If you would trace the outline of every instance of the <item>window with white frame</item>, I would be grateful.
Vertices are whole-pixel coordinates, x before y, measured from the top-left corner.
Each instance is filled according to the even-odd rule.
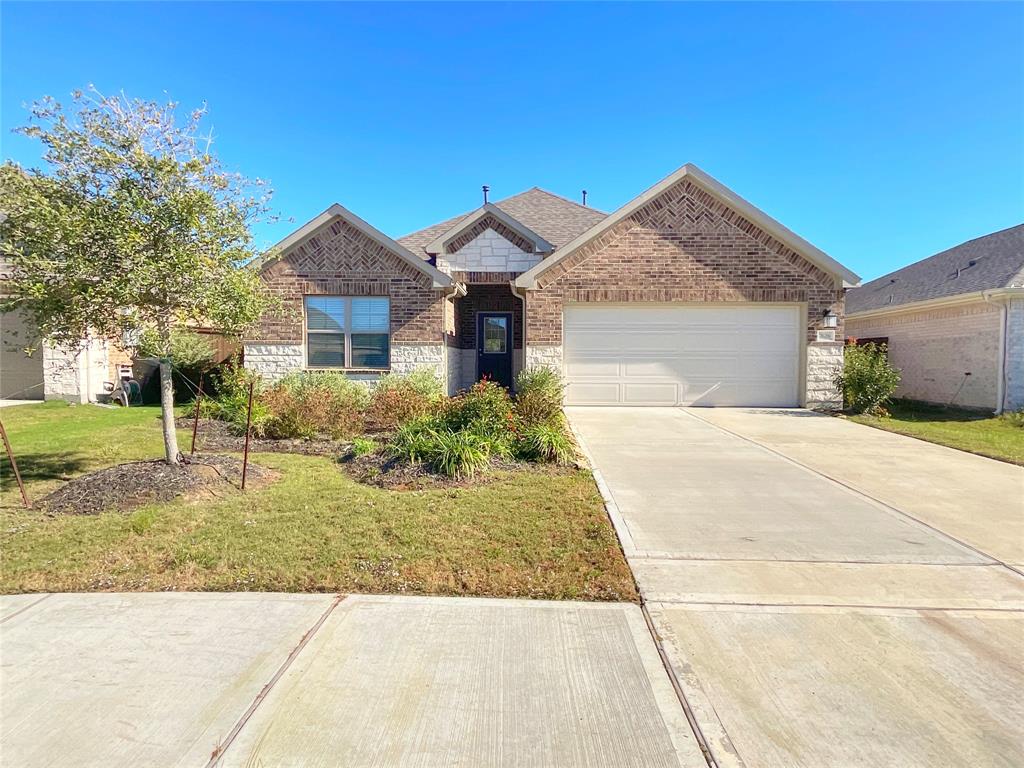
[[[390,307],[388,297],[307,296],[305,300],[306,350],[307,368],[370,368],[381,369],[389,367],[390,328],[389,321]]]

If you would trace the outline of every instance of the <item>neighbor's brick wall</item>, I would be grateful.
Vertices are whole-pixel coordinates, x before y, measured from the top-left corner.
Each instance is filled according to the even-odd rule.
[[[257,331],[246,343],[277,344],[301,344],[303,340],[303,296],[316,294],[388,296],[391,300],[391,330],[393,343],[442,343],[445,298],[443,292],[433,289],[431,278],[341,219],[335,219],[264,268],[262,276],[271,291],[281,299],[285,311],[265,314]]]
[[[947,403],[955,397],[955,404],[995,409],[996,405],[1000,325],[1000,309],[996,304],[980,301],[959,306],[861,319],[847,319],[845,336],[857,338],[889,337],[889,360],[903,374],[897,396],[938,403]],[[969,370],[971,377],[963,376]]]

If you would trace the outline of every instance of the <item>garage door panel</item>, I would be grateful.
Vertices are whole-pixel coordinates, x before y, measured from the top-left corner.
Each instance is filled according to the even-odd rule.
[[[583,405],[742,405],[791,406],[798,404],[801,316],[797,306],[721,305],[578,305],[567,306],[564,320],[567,403]]]
[[[624,383],[622,387],[623,398],[622,403],[628,405],[675,405],[678,397],[678,388],[676,383]]]

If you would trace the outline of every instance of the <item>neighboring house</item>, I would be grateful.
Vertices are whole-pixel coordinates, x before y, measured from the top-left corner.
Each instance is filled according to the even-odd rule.
[[[15,311],[0,314],[0,399],[30,400],[57,399],[75,403],[95,402],[105,391],[103,383],[117,381],[118,365],[128,363],[128,358],[114,345],[102,340],[93,340],[74,351],[48,344],[41,339],[30,322],[20,312]]]
[[[25,313],[16,310],[0,313],[0,399],[33,400],[61,399],[76,403],[96,402],[98,396],[104,393],[104,382],[117,380],[118,365],[128,362],[127,356],[115,345],[103,340],[92,340],[74,351],[46,343]],[[4,295],[3,289],[10,262],[0,260],[0,296]]]
[[[844,286],[858,282],[856,275],[692,165],[686,165],[610,215],[535,188],[395,240],[336,204],[277,245],[261,268],[268,286],[282,298],[287,312],[264,317],[258,334],[244,342],[245,365],[272,379],[301,368],[341,370],[356,378],[372,379],[386,371],[406,372],[420,366],[433,367],[452,393],[485,376],[508,385],[522,367],[551,366],[564,372],[567,404],[839,406],[832,377],[842,364]]]
[[[963,243],[848,291],[846,336],[860,340],[874,340],[887,343],[890,360],[903,374],[898,396],[932,402],[992,409],[996,411],[1024,409],[1024,224]]]

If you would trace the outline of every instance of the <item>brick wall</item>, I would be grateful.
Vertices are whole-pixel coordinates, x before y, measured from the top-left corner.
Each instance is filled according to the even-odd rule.
[[[843,298],[834,278],[746,220],[688,180],[683,180],[537,279],[538,289],[528,292],[527,335],[530,345],[558,345],[562,343],[562,312],[565,302],[586,301],[807,302],[808,308],[807,341],[812,342],[826,308],[841,316],[836,338],[842,339]]]
[[[444,292],[433,289],[431,278],[377,242],[339,218],[326,225],[263,269],[263,277],[271,291],[281,298],[284,311],[265,314],[261,321],[259,330],[245,341],[267,344],[301,344],[303,339],[303,296],[311,294],[360,295],[388,296],[391,300],[391,332],[393,342],[441,343],[444,320]]]
[[[889,337],[889,359],[902,375],[898,396],[938,403],[948,403],[955,397],[955,404],[995,409],[998,383],[997,378],[1000,332],[1000,310],[998,305],[980,300],[969,304],[909,313],[898,313],[862,319],[847,319],[846,336],[865,338]],[[969,370],[971,377],[963,376]]]
[[[762,230],[685,178],[538,278],[537,288],[527,293],[527,339],[530,347],[546,347],[553,360],[562,343],[562,314],[566,302],[799,302],[807,304],[807,352],[806,401],[811,407],[835,407],[840,403],[831,379],[842,358],[844,298],[835,278]],[[840,316],[834,342],[817,342],[815,337],[827,309]]]
[[[477,312],[482,311],[509,312],[513,313],[513,348],[522,348],[522,301],[513,295],[508,285],[480,284],[467,285],[467,296],[456,299],[455,307],[457,332],[455,341],[457,346],[464,349],[476,349],[476,324]]]

